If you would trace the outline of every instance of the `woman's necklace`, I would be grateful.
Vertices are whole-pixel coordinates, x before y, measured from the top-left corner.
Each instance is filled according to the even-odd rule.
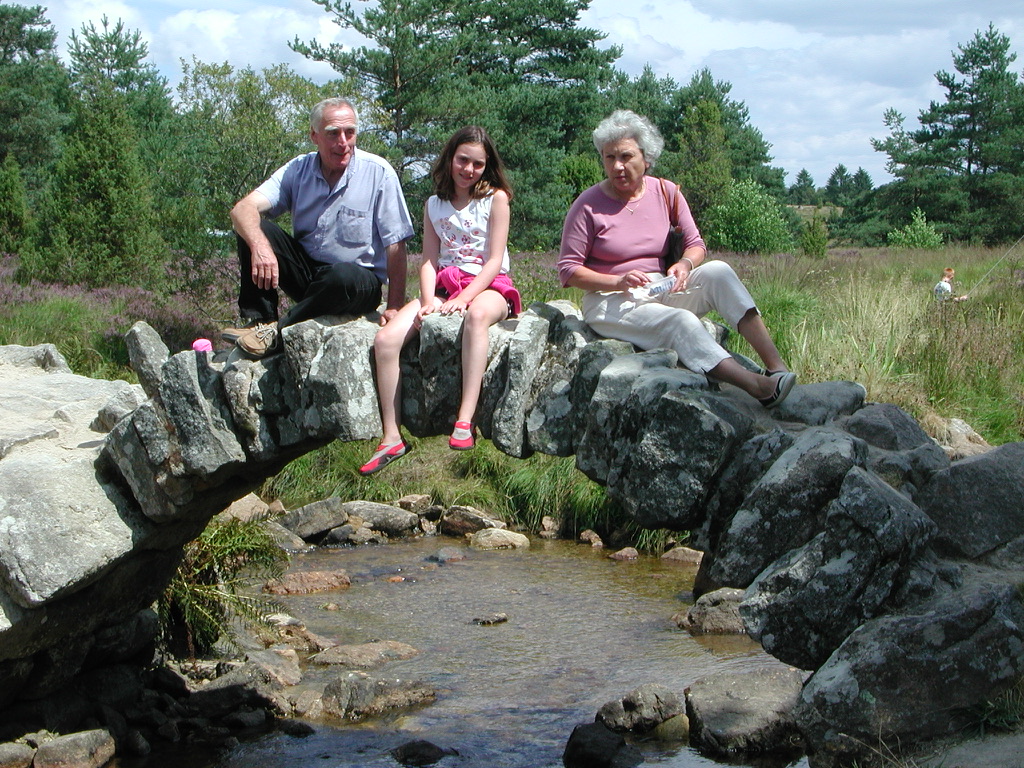
[[[632,215],[634,214],[639,203],[644,197],[646,190],[646,182],[645,178],[642,182],[642,187],[639,195],[635,200],[627,201],[623,203],[624,208]],[[633,202],[633,208],[629,207],[628,202]]]

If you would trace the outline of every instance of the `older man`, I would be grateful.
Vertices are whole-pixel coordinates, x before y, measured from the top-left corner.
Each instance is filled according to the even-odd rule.
[[[376,309],[382,300],[382,284],[389,283],[387,307],[380,320],[383,325],[404,305],[407,257],[405,241],[414,234],[411,220],[396,172],[384,159],[357,148],[357,114],[350,101],[334,97],[318,103],[310,113],[311,139],[317,150],[292,159],[232,208],[231,217],[238,239],[241,284],[238,304],[243,326],[223,329],[222,338],[234,342],[245,356],[257,359],[278,349],[280,328],[323,314],[363,314]],[[286,314],[278,319],[278,288],[295,302]],[[287,233],[270,220],[290,212],[294,234]]]

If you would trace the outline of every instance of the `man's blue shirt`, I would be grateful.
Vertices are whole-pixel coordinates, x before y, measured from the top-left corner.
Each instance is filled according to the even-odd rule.
[[[286,212],[291,212],[294,235],[314,260],[325,263],[350,262],[371,269],[382,282],[387,282],[386,247],[413,236],[413,226],[397,175],[392,167],[382,158],[357,148],[339,182],[331,189],[322,175],[318,152],[313,152],[293,158],[256,189],[270,201],[269,217],[274,218]]]

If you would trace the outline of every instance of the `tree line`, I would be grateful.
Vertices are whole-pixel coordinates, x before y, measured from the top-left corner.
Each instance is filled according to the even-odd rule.
[[[426,171],[444,139],[463,124],[480,123],[493,135],[505,158],[515,190],[511,245],[520,251],[556,248],[564,214],[573,197],[602,177],[590,139],[591,128],[614,108],[629,108],[652,119],[667,141],[656,172],[680,183],[713,247],[765,252],[792,248],[800,223],[781,203],[840,206],[843,214],[828,223],[833,236],[870,244],[921,209],[953,239],[1007,239],[1008,227],[994,222],[1024,201],[1019,181],[1021,82],[1010,70],[1009,41],[990,27],[953,60],[963,79],[938,73],[950,96],[921,114],[922,129],[909,132],[898,114],[885,116],[892,134],[875,146],[889,155],[894,182],[875,189],[863,168],[852,174],[840,163],[821,191],[804,170],[787,189],[784,170],[772,165],[770,146],[726,83],[704,68],[683,85],[648,69],[632,78],[614,67],[622,51],[600,45],[606,36],[579,23],[590,0],[384,0],[360,10],[341,0],[313,0],[341,26],[361,33],[369,43],[356,49],[296,39],[289,44],[299,55],[331,64],[338,78],[318,85],[283,64],[259,70],[197,60],[184,61],[176,91],[150,62],[141,34],[105,17],[72,33],[65,66],[56,55],[56,33],[41,6],[0,5],[0,251],[19,254],[19,278],[101,285],[124,283],[172,289],[207,279],[210,265],[233,249],[227,213],[232,204],[292,156],[308,150],[308,109],[324,96],[348,95],[360,110],[360,146],[385,156],[399,172],[413,208],[430,192]]]

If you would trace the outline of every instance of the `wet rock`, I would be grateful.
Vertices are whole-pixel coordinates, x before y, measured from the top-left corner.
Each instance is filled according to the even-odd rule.
[[[35,749],[25,744],[10,742],[8,743],[0,743],[0,765],[3,768],[29,768],[32,764],[35,753]]]
[[[546,515],[541,518],[540,530],[537,533],[541,538],[550,539],[558,538],[562,523],[551,516]]]
[[[310,652],[318,652],[337,645],[335,641],[312,632],[304,626],[289,626],[278,627],[277,635],[286,644],[299,651]],[[339,606],[335,604],[328,604],[322,607],[326,610],[339,610]]]
[[[315,729],[307,723],[301,721],[285,719],[278,721],[277,725],[280,730],[290,736],[302,738],[315,734]],[[312,717],[317,717],[320,715],[309,715]]]
[[[643,755],[637,747],[627,744],[623,736],[610,730],[600,722],[577,725],[574,729],[567,742],[562,758],[565,768],[628,768],[642,764],[644,760]]]
[[[389,537],[395,538],[407,536],[412,534],[419,528],[419,516],[414,512],[403,509],[397,506],[365,501],[351,501],[344,503],[343,508],[350,517],[358,517],[370,526],[373,530],[384,534]]]
[[[685,713],[683,713],[666,720],[655,727],[650,733],[652,737],[660,741],[673,742],[677,742],[685,744],[689,743],[690,728],[689,723],[689,719]]]
[[[431,497],[426,494],[408,494],[396,500],[395,504],[402,509],[415,513],[419,516],[423,516],[431,506]]]
[[[683,614],[677,615],[674,619],[679,627],[687,630],[693,635],[716,634],[745,634],[746,630],[739,609],[745,594],[743,590],[728,588],[721,588],[703,595]]]
[[[632,547],[626,547],[609,554],[607,558],[620,561],[634,561],[639,559],[639,551]]]
[[[257,663],[248,663],[209,682],[194,692],[188,700],[188,709],[201,717],[218,718],[243,708],[267,708],[286,714],[291,707],[282,692],[284,687],[278,679]]]
[[[245,709],[230,713],[222,718],[222,722],[230,728],[250,730],[266,727],[268,720],[268,715],[265,709]]]
[[[309,544],[303,539],[274,520],[265,520],[262,525],[265,530],[279,547],[289,553],[301,553],[311,550],[314,546]]]
[[[794,714],[803,683],[803,676],[798,670],[780,665],[772,665],[740,672],[720,672],[697,681],[687,690],[687,710],[691,731],[691,743],[703,754],[713,757],[724,757],[789,751],[801,746]]]
[[[92,730],[56,737],[40,745],[36,751],[33,761],[33,768],[101,768],[115,755],[115,742],[110,733],[104,730]]]
[[[338,645],[327,649],[313,656],[311,660],[315,663],[329,665],[339,665],[354,668],[370,668],[379,666],[392,661],[408,659],[420,654],[417,649],[407,644],[396,641],[376,641],[368,643],[355,645]]]
[[[426,559],[431,562],[445,563],[462,561],[467,558],[466,552],[463,548],[451,547],[443,547],[434,554],[430,555]]]
[[[298,655],[294,649],[288,648],[271,648],[273,649],[248,651],[247,656],[250,663],[258,665],[283,686],[297,685],[302,680],[302,675]]]
[[[460,753],[452,748],[442,748],[426,740],[414,740],[401,745],[391,750],[390,753],[394,759],[403,765],[416,767],[433,765],[446,756],[456,756]]]
[[[325,686],[322,698],[324,713],[344,720],[357,721],[397,709],[403,709],[433,700],[435,694],[433,690],[419,682],[376,678],[362,672],[352,671],[342,675]]]
[[[676,546],[662,554],[660,559],[665,562],[669,562],[678,563],[684,565],[699,566],[704,556],[703,552],[684,546]]]
[[[484,626],[491,626],[507,622],[509,618],[507,614],[502,612],[503,613],[496,613],[486,616],[473,618],[471,623]]]
[[[593,548],[603,548],[604,544],[600,536],[595,532],[589,529],[582,531],[579,538],[582,543],[587,543]]]
[[[264,592],[280,595],[302,595],[347,588],[352,583],[344,569],[335,571],[312,571],[287,573],[280,578],[269,580],[263,587]]]
[[[495,528],[485,528],[470,535],[469,544],[473,549],[490,550],[521,549],[528,549],[530,545],[530,539],[522,533]]]
[[[366,522],[353,518],[349,523],[330,530],[322,540],[324,545],[351,545],[356,546],[373,543],[378,544],[387,543],[387,536],[380,532],[376,531]]]
[[[329,531],[348,522],[349,514],[345,507],[345,503],[338,497],[332,497],[302,506],[286,514],[279,520],[280,524],[304,540],[309,541],[317,541]]]
[[[596,720],[612,731],[620,733],[627,732],[639,734],[648,733],[671,718],[684,714],[685,704],[683,697],[670,689],[657,684],[646,684],[634,690],[621,699],[608,702],[599,709]]]
[[[441,533],[445,535],[461,537],[488,528],[498,528],[503,529],[507,528],[506,523],[472,507],[455,505],[449,508],[441,518],[439,526]]]

